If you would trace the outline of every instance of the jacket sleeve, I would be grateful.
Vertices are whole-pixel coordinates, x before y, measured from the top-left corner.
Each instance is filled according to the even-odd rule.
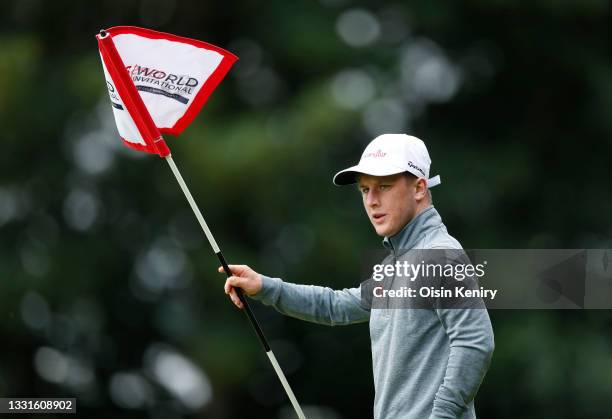
[[[462,417],[469,404],[473,402],[479,387],[489,367],[494,349],[494,334],[486,306],[482,298],[456,298],[443,303],[438,299],[434,309],[448,338],[449,344],[449,355],[444,378],[436,393],[430,419],[453,419]],[[435,261],[453,264],[466,264],[471,263],[463,249],[447,249],[435,254]],[[464,279],[459,284],[453,277],[441,280],[441,284],[449,289],[453,289],[457,286],[473,289],[478,289],[478,283],[474,277]]]
[[[274,308],[280,313],[303,320],[331,326],[367,322],[371,312],[362,306],[361,299],[360,287],[340,290],[335,290],[325,287],[309,285],[303,285],[284,282],[278,278],[272,278],[262,275],[263,286],[259,293],[250,297]]]
[[[487,310],[483,308],[473,309],[437,309],[436,311],[450,341],[450,351],[444,379],[435,396],[432,413],[429,419],[454,419],[460,417],[468,405],[474,398],[489,366],[494,348],[494,341],[493,332]]]

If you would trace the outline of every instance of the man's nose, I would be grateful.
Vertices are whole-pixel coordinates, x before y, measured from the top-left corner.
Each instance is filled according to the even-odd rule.
[[[366,204],[371,207],[373,207],[379,205],[379,197],[377,192],[374,187],[368,191],[366,198]]]

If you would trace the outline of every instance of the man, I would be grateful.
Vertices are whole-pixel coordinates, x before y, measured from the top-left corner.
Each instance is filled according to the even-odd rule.
[[[233,275],[225,282],[225,291],[239,308],[243,307],[233,287],[239,287],[250,297],[272,306],[281,313],[304,320],[331,325],[349,324],[369,321],[375,388],[374,416],[378,419],[411,418],[475,418],[473,399],[489,365],[494,346],[492,327],[485,308],[447,308],[434,305],[428,308],[376,309],[363,303],[364,286],[350,289],[334,290],[324,287],[294,284],[261,275],[244,265],[230,265]],[[402,134],[385,134],[376,138],[366,147],[359,164],[336,174],[333,180],[336,185],[358,183],[366,212],[377,234],[384,237],[383,244],[390,252],[391,260],[398,260],[402,251],[413,249],[461,249],[459,242],[449,235],[438,213],[431,203],[429,188],[440,183],[439,176],[428,180],[431,161],[425,144],[418,138]]]

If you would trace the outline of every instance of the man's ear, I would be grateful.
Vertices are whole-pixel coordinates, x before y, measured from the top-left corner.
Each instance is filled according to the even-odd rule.
[[[427,196],[427,181],[423,178],[419,178],[416,180],[415,187],[415,198],[418,202],[419,201],[426,198]]]

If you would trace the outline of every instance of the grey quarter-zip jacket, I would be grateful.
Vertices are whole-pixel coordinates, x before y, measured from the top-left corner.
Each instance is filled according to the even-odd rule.
[[[262,276],[263,284],[261,291],[252,297],[284,314],[300,319],[326,325],[344,325],[369,321],[374,382],[375,388],[374,419],[412,419],[475,418],[474,398],[489,366],[494,347],[493,329],[486,309],[453,308],[399,309],[388,308],[382,309],[368,307],[363,301],[360,287],[338,290],[317,286],[288,283],[276,278]],[[385,238],[383,244],[392,255],[399,250],[418,249],[461,249],[459,242],[449,234],[434,206],[428,206],[394,236]]]

